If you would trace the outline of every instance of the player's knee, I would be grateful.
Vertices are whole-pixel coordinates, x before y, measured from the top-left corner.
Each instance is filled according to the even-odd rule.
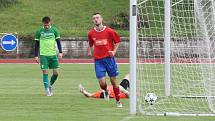
[[[57,77],[58,77],[59,73],[54,73],[53,75]]]
[[[54,71],[53,74],[53,75],[58,76],[59,74],[59,72],[58,71]]]
[[[48,74],[48,70],[42,70],[43,75],[44,74]]]

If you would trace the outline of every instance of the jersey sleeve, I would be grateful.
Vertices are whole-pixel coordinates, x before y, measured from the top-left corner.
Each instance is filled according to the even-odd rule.
[[[39,41],[40,37],[40,30],[37,30],[35,33],[35,40],[38,41]]]
[[[111,32],[110,30],[112,38],[114,42],[114,43],[118,43],[121,42],[120,36],[119,35],[116,31],[111,29]]]
[[[59,39],[60,37],[60,33],[58,29],[57,28],[53,29],[55,30],[54,35],[55,33],[55,39]]]
[[[93,46],[93,41],[90,33],[88,33],[88,39],[90,48],[91,47]]]

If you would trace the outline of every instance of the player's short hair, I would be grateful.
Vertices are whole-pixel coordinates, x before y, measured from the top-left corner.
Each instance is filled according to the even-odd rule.
[[[127,79],[123,79],[120,84],[123,88],[127,90],[130,86],[129,81]]]
[[[49,23],[51,20],[49,16],[46,16],[42,18],[42,22],[45,23]]]
[[[91,15],[97,15],[97,14],[101,15],[101,13],[97,12],[96,12]]]

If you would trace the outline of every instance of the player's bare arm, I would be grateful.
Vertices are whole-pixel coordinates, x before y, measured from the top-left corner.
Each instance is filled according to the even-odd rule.
[[[90,56],[91,58],[92,54],[92,47],[89,46],[87,50],[88,52],[88,56]]]

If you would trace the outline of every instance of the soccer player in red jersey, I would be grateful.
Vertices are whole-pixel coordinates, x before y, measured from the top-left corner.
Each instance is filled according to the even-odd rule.
[[[127,74],[122,80],[119,86],[120,90],[120,98],[129,98],[129,74]],[[80,92],[85,96],[89,98],[103,98],[105,97],[105,93],[104,90],[101,89],[101,90],[91,93],[84,89],[84,88],[80,83],[79,88]],[[113,90],[113,86],[107,86],[108,91],[110,99],[111,98],[115,98],[115,94]]]
[[[122,107],[122,103],[120,101],[120,92],[116,77],[118,76],[118,68],[114,57],[115,55],[121,40],[120,41],[120,36],[112,29],[108,27],[103,25],[103,19],[100,13],[94,13],[92,18],[93,24],[94,22],[95,27],[90,30],[88,34],[88,39],[89,43],[88,54],[90,56],[92,56],[91,50],[94,49],[94,53],[93,54],[95,61],[95,68],[96,76],[99,82],[101,89],[102,89],[106,92],[108,92],[107,85],[106,80],[105,82],[106,72],[110,78],[111,83],[113,87],[113,90],[115,94],[115,96],[117,107]],[[107,94],[107,95],[103,98],[108,99],[108,93],[104,93]]]

